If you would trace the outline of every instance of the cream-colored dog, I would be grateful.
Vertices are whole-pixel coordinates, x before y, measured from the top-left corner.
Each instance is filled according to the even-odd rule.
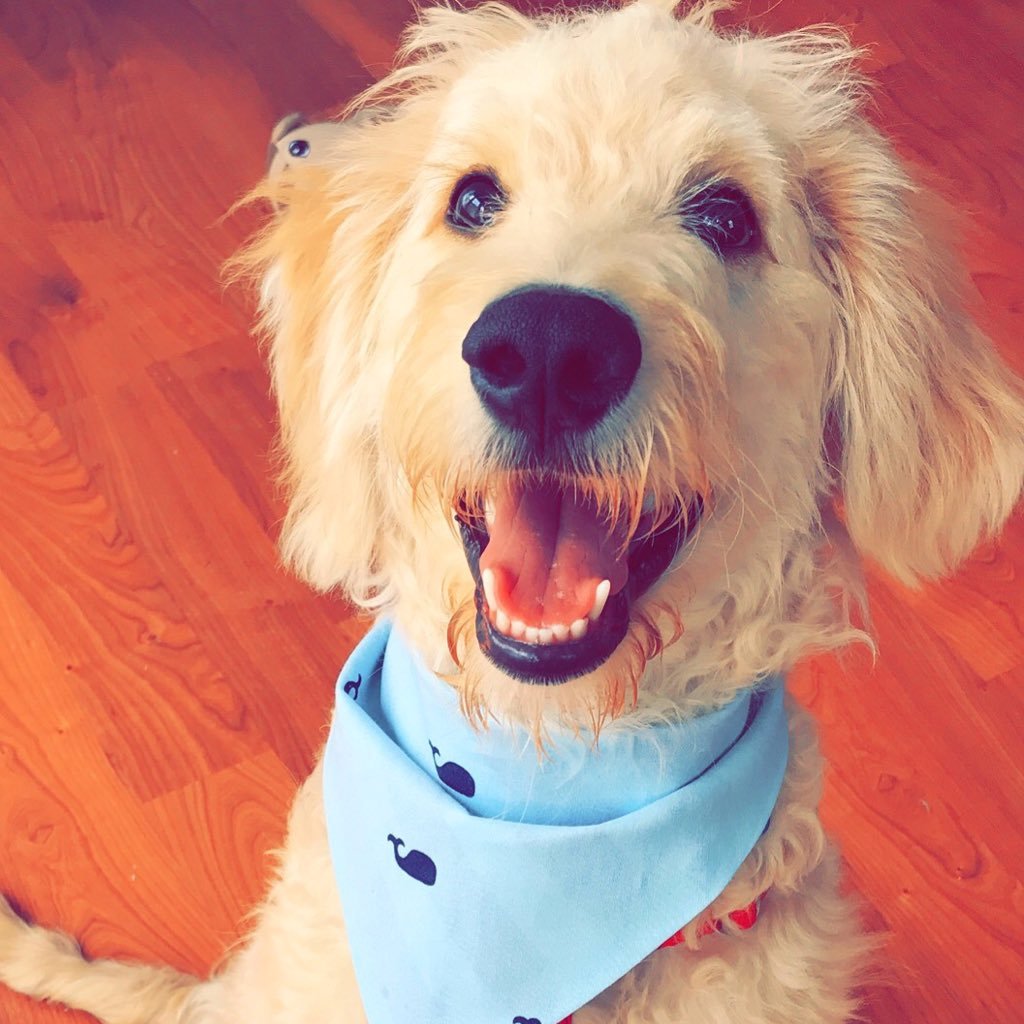
[[[961,307],[960,283],[915,190],[886,144],[864,120],[855,53],[841,32],[817,29],[768,39],[715,31],[713,2],[676,17],[668,0],[624,7],[530,19],[500,5],[426,11],[410,36],[403,64],[360,101],[365,111],[317,161],[298,160],[263,190],[277,205],[273,222],[242,259],[262,275],[262,327],[269,340],[291,496],[283,550],[308,581],[392,616],[429,663],[458,689],[464,713],[479,725],[525,724],[544,747],[575,729],[580,743],[603,730],[636,729],[722,705],[757,679],[787,670],[802,654],[863,638],[847,615],[860,596],[852,549],[906,582],[947,572],[1004,521],[1022,490],[1024,411],[1019,389]],[[810,720],[790,705],[790,763],[770,826],[724,892],[685,929],[685,947],[657,951],[574,1016],[575,1024],[842,1022],[854,1011],[851,989],[868,945],[838,884],[838,859],[816,816],[822,766]],[[0,980],[26,993],[85,1009],[109,1024],[355,1024],[364,1020],[328,851],[318,769],[297,795],[279,871],[249,942],[209,981],[144,966],[84,961],[71,941],[0,911]],[[551,303],[594,302],[598,326],[551,335],[545,305],[532,330],[507,328],[535,292]],[[558,551],[571,531],[576,561],[531,562],[526,534]],[[767,892],[759,922],[747,931],[730,924],[728,914]],[[541,521],[555,491],[564,496],[562,526]],[[504,318],[488,332],[476,326],[501,301]]]

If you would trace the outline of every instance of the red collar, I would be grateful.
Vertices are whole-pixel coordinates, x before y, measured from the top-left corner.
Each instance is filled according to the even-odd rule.
[[[748,905],[728,914],[728,919],[740,929],[745,931],[753,927],[759,918],[760,906],[764,893]],[[706,937],[723,930],[724,922],[720,919],[712,919],[701,926],[697,933],[699,937]],[[684,930],[682,929],[661,944],[660,948],[669,948],[685,943]],[[572,1024],[573,1019],[571,1015],[559,1024]]]
[[[728,914],[728,918],[741,930],[750,930],[758,920],[761,901],[764,895],[763,893],[748,905]],[[719,919],[713,919],[704,923],[697,933],[699,937],[705,937],[723,930],[723,921]],[[660,948],[669,948],[680,944],[685,941],[682,929],[661,944]]]

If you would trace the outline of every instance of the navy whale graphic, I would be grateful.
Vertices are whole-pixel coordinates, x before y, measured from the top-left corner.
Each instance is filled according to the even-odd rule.
[[[362,683],[361,672],[355,680],[350,680],[345,683],[342,690],[354,700],[358,700],[359,690]]]
[[[512,1024],[541,1024],[538,1018],[528,1018],[521,1016],[516,1016],[513,1020]]]
[[[430,886],[435,884],[437,871],[436,866],[432,859],[423,852],[416,850],[411,850],[405,855],[399,854],[399,847],[405,847],[404,841],[389,833],[387,840],[393,844],[396,863],[406,874],[425,885]]]
[[[433,757],[436,772],[440,780],[451,789],[469,798],[473,797],[475,793],[475,781],[470,773],[460,765],[451,761],[438,765],[439,750],[428,740]]]

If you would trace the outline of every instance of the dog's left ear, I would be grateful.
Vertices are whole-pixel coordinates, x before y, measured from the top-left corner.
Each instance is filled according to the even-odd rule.
[[[842,446],[840,473],[848,530],[858,549],[903,581],[946,573],[967,556],[981,538],[999,529],[1020,495],[1024,470],[1024,391],[964,309],[963,279],[924,196],[911,183],[884,140],[855,115],[808,147],[807,210],[823,271],[837,297],[832,409]]]

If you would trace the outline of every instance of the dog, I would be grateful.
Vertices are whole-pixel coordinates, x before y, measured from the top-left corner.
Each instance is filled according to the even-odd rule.
[[[715,30],[715,0],[678,14],[671,0],[640,0],[624,7],[527,17],[499,4],[424,10],[396,71],[371,89],[314,155],[302,148],[257,191],[275,211],[237,266],[258,276],[291,499],[282,542],[287,561],[316,588],[338,590],[383,619],[342,674],[328,751],[295,800],[279,870],[247,943],[208,981],[145,965],[83,960],[71,939],[22,921],[0,903],[0,981],[28,994],[84,1009],[108,1024],[391,1024],[553,1024],[570,1013],[574,1024],[843,1022],[856,1011],[854,990],[871,946],[839,884],[838,856],[816,816],[823,768],[809,715],[781,697],[781,679],[802,654],[869,640],[858,622],[862,557],[907,583],[949,572],[1009,516],[1024,483],[1024,396],[964,309],[960,279],[923,197],[864,116],[856,52],[838,29],[761,37]],[[543,835],[553,878],[535,876],[557,898],[562,863],[626,819],[645,837],[649,818],[701,792],[693,877],[672,860],[682,827],[653,837],[611,864],[596,852],[603,879],[549,914],[529,892],[498,893],[526,855],[505,838]],[[529,798],[482,816],[463,812],[518,773],[531,788],[574,757],[573,787],[628,769],[634,750],[644,787],[685,754],[679,791],[644,796],[638,808],[536,818]],[[507,914],[551,928],[562,951],[534,932],[496,937],[473,922]],[[398,736],[417,715],[439,730],[396,757],[373,715]],[[541,998],[544,1004],[490,1004],[496,992]],[[389,771],[383,790],[358,791],[379,766]],[[479,1011],[448,1008],[471,986]],[[435,824],[469,829],[450,843]],[[439,936],[426,951],[421,913]],[[597,969],[574,950],[601,949]],[[694,753],[712,729],[726,736]],[[444,890],[458,899],[432,912]]]

